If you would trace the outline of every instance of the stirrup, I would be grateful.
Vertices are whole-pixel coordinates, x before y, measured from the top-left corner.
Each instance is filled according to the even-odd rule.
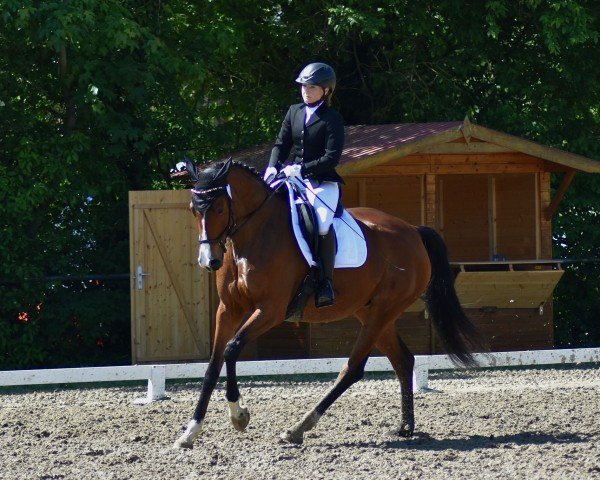
[[[321,308],[329,306],[335,304],[335,295],[332,283],[330,279],[324,279],[321,283],[315,295],[315,304],[316,308]]]

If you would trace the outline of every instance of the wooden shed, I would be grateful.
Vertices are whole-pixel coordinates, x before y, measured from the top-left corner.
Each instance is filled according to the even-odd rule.
[[[345,180],[343,199],[346,206],[369,206],[394,214],[414,224],[428,225],[438,230],[445,239],[456,275],[456,287],[462,304],[468,315],[490,339],[491,349],[497,351],[553,347],[552,291],[563,274],[560,262],[552,259],[551,219],[576,172],[600,173],[600,162],[473,124],[466,119],[460,122],[351,126],[346,128],[346,143],[338,170]],[[186,210],[189,200],[188,191],[130,192],[132,298],[132,349],[134,362],[195,360],[208,358],[216,298],[210,276],[196,267],[197,247],[192,219]],[[286,323],[269,332],[248,347],[242,357],[263,359],[344,356],[348,354],[358,331],[358,323],[354,318],[323,325]],[[421,301],[417,301],[396,323],[399,333],[415,354],[442,353]],[[272,146],[268,144],[235,154],[234,158],[264,169]],[[559,190],[551,197],[550,178],[552,172],[564,172]]]

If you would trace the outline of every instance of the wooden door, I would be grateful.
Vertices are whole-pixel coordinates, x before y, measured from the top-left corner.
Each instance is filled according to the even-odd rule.
[[[144,362],[196,360],[208,358],[210,353],[210,340],[211,290],[209,274],[197,266],[197,229],[189,209],[189,191],[145,191],[129,193],[130,226],[130,251],[132,327],[132,363]]]

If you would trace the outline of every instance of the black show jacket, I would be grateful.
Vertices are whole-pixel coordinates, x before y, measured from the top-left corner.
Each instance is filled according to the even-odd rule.
[[[269,166],[280,169],[287,159],[293,146],[292,164],[302,164],[302,177],[322,181],[344,182],[335,169],[340,159],[344,143],[344,129],[343,120],[340,114],[327,106],[325,101],[313,114],[308,123],[305,126],[305,104],[301,103],[290,106],[282,123],[281,128],[270,157]]]

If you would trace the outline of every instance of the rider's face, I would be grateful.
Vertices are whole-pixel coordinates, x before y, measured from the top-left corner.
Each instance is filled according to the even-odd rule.
[[[301,87],[301,92],[304,103],[308,103],[308,104],[320,101],[324,97],[325,91],[321,86],[315,85],[303,84]]]

